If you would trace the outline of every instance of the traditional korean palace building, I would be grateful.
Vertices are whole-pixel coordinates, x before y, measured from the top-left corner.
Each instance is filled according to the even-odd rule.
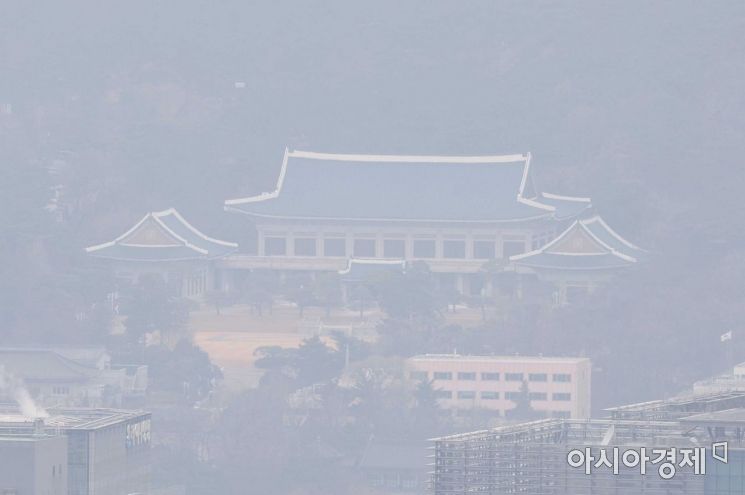
[[[188,297],[200,297],[207,291],[222,284],[216,279],[215,261],[236,252],[238,248],[237,244],[210,238],[187,222],[174,208],[162,211],[148,213],[130,229],[112,241],[86,248],[89,255],[102,259],[111,264],[118,278],[135,282],[144,274],[156,273],[161,275],[176,293]]]
[[[210,288],[230,289],[246,270],[269,269],[284,275],[295,273],[339,272],[346,275],[354,263],[389,266],[389,262],[425,262],[440,281],[466,294],[489,294],[494,289],[484,275],[486,269],[533,275],[557,286],[556,298],[563,301],[577,291],[586,291],[607,280],[616,271],[635,265],[642,251],[613,231],[593,212],[590,198],[561,196],[537,189],[533,180],[530,154],[471,156],[434,156],[335,154],[286,150],[274,190],[225,202],[225,210],[246,216],[248,228],[256,229],[256,246],[241,246],[209,238],[187,223],[175,210],[152,213],[120,237],[108,243],[88,248],[90,254],[116,261],[124,272],[131,266],[151,263],[168,272],[170,266],[187,263],[194,270],[182,280],[187,295],[196,295]]]

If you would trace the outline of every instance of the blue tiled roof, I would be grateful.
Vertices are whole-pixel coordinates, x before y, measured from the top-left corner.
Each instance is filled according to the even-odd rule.
[[[577,217],[592,207],[590,198],[586,198],[563,196],[543,192],[538,200],[542,203],[549,205],[555,208],[554,216],[560,220]]]
[[[629,242],[614,231],[605,223],[601,217],[597,216],[582,221],[583,225],[598,239],[605,244],[617,251],[636,257],[643,255],[644,250]]]
[[[515,265],[539,269],[557,269],[596,270],[622,268],[635,265],[640,259],[644,257],[645,251],[639,248],[623,238],[609,227],[598,215],[591,218],[576,221],[555,239],[544,246],[528,253],[512,256],[510,259]]]
[[[286,153],[276,190],[259,196],[226,201],[226,209],[258,216],[286,218],[331,219],[492,222],[523,220],[551,216],[555,208],[534,201],[529,165],[530,155],[463,157],[364,155],[338,155],[296,151]]]
[[[116,260],[157,262],[155,261],[201,260],[220,258],[237,251],[237,244],[226,242],[208,237],[189,224],[174,208],[165,211],[149,213],[127,232],[112,241],[85,249],[91,256]]]

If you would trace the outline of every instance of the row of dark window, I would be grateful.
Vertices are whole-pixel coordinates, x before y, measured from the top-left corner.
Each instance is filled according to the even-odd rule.
[[[526,376],[529,382],[548,382],[548,374],[544,373],[530,373]],[[483,381],[499,381],[502,375],[498,372],[480,372],[480,379]],[[456,376],[457,380],[466,381],[473,381],[477,380],[477,372],[457,372]],[[570,374],[556,373],[551,375],[552,382],[570,383],[572,378]],[[525,380],[525,373],[505,373],[504,376],[505,381],[517,381],[521,382]],[[453,380],[454,373],[450,372],[433,372],[433,379],[438,380]],[[429,376],[427,371],[413,371],[409,374],[411,379],[420,380],[428,380]]]
[[[479,397],[483,400],[500,400],[500,392],[492,391],[481,391]],[[476,398],[477,391],[457,391],[456,395],[457,399],[467,400]],[[532,401],[548,401],[548,394],[543,392],[529,392],[529,399]],[[553,393],[550,400],[565,402],[571,401],[571,393]],[[521,392],[517,391],[504,392],[504,399],[514,401],[519,400],[521,396]],[[453,392],[446,390],[436,390],[436,397],[443,399],[453,399]]]
[[[461,240],[444,240],[442,244],[442,257],[452,259],[466,259],[466,242]],[[347,257],[346,246],[346,240],[342,238],[329,238],[322,241],[323,256],[334,257]],[[376,257],[376,239],[354,239],[352,247],[352,256],[364,258]],[[404,239],[383,240],[383,249],[382,258],[406,258],[406,245]],[[287,254],[287,239],[280,237],[265,237],[264,242],[264,253],[268,256],[282,256]],[[413,258],[436,258],[436,240],[413,240]],[[496,259],[496,243],[492,241],[473,241],[473,259]],[[293,242],[295,256],[317,256],[316,238],[296,238]],[[503,241],[503,257],[507,257],[524,252],[525,243],[521,241]]]

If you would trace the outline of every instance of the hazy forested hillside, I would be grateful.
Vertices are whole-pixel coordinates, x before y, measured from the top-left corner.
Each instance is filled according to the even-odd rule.
[[[611,290],[616,314],[597,310],[556,320],[565,333],[583,327],[577,335],[632,332],[675,350],[659,358],[663,371],[686,374],[683,364],[704,347],[718,353],[718,334],[742,323],[745,208],[742,203],[745,114],[745,3],[739,1],[589,2],[399,1],[301,1],[34,2],[5,0],[0,8],[0,200],[2,284],[25,282],[17,301],[3,301],[0,330],[16,334],[30,326],[23,310],[43,296],[44,309],[85,304],[88,296],[73,279],[84,276],[73,267],[57,274],[55,266],[80,266],[79,247],[109,238],[148,210],[175,206],[211,232],[239,239],[242,223],[222,212],[222,200],[271,187],[285,147],[339,152],[476,154],[533,151],[536,176],[546,190],[592,196],[602,215],[634,241],[655,251],[648,269]],[[38,213],[54,194],[54,218]],[[720,367],[708,359],[691,376]],[[27,260],[45,252],[45,265]],[[65,335],[65,319],[54,319]],[[42,296],[40,286],[54,293]]]

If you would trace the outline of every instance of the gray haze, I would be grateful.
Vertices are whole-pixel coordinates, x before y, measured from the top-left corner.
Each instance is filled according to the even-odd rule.
[[[427,438],[496,426],[495,417],[478,412],[460,420],[438,404],[435,390],[409,382],[405,359],[421,354],[589,357],[592,361],[592,415],[602,415],[603,408],[691,393],[695,383],[728,372],[745,358],[745,139],[745,3],[739,1],[573,2],[441,1],[309,2],[291,1],[37,2],[2,0],[0,12],[0,401],[30,417],[54,416],[54,407],[114,407],[152,412],[151,494],[261,493],[265,494],[426,493],[423,483],[407,491],[377,486],[365,463],[396,441],[393,469],[425,471]],[[260,256],[262,219],[224,211],[224,201],[274,190],[286,150],[377,155],[506,155],[528,153],[535,190],[591,198],[593,212],[645,252],[635,268],[617,273],[572,304],[531,297],[516,278],[490,279],[508,263],[474,268],[490,284],[507,286],[498,302],[486,288],[466,296],[449,291],[430,271],[371,277],[353,290],[335,268],[329,278],[254,268],[229,275],[224,259]],[[174,292],[166,275],[195,267],[184,261],[159,264],[156,276],[125,260],[105,261],[84,250],[117,239],[148,213],[174,208],[205,235],[239,244],[235,251],[205,262],[206,284],[196,298]],[[28,381],[60,369],[85,376],[98,390],[68,405],[66,384]],[[448,189],[423,173],[418,187]],[[405,199],[389,206],[404,213],[410,206]],[[20,348],[36,357],[18,358]]]

